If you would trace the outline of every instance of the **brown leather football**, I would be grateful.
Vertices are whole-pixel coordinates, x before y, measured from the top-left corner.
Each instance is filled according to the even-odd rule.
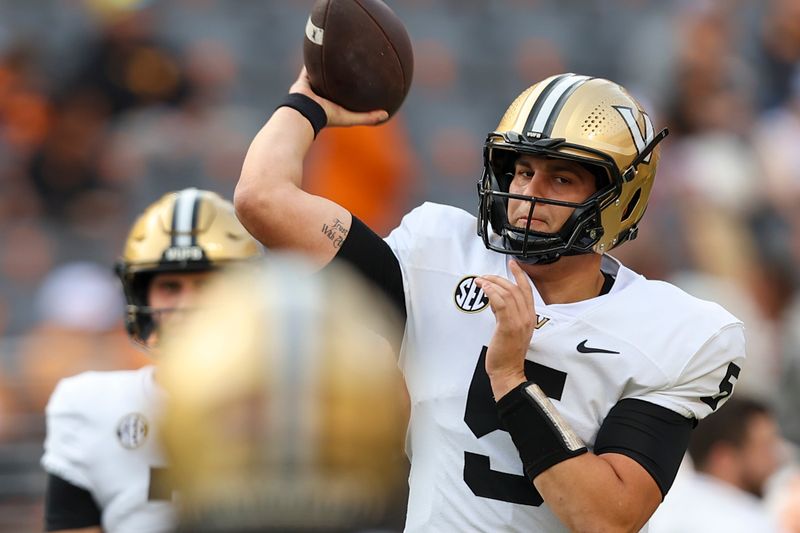
[[[317,0],[313,7],[306,26],[304,44],[304,60],[310,79],[312,87],[316,93],[352,111],[386,110],[391,116],[399,109],[410,88],[413,71],[413,53],[410,39],[403,23],[385,3],[379,0]]]

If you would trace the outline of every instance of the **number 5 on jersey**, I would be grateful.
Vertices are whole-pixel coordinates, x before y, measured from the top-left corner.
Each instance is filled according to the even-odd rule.
[[[464,481],[476,496],[530,506],[540,506],[544,501],[531,482],[523,475],[517,475],[491,470],[488,456],[465,451]],[[496,430],[504,431],[499,418],[492,393],[490,381],[485,369],[487,347],[483,346],[473,375],[468,394],[464,421],[478,440]],[[527,378],[537,383],[549,398],[560,400],[564,389],[567,373],[527,360],[525,360],[525,373]]]

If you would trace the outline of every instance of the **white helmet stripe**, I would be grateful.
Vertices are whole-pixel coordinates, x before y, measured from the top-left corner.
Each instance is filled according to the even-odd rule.
[[[280,427],[278,434],[263,436],[275,445],[270,447],[276,455],[271,459],[282,466],[282,474],[290,478],[297,476],[297,468],[303,465],[311,464],[316,453],[316,440],[319,436],[314,434],[320,414],[317,410],[322,403],[318,356],[320,351],[319,337],[308,334],[314,329],[315,310],[319,308],[319,299],[323,289],[318,278],[308,277],[301,283],[270,283],[266,297],[275,302],[273,309],[281,311],[273,317],[281,325],[275,328],[276,336],[268,349],[275,350],[273,354],[265,354],[273,364],[265,367],[273,373],[265,377],[273,394],[270,399],[269,420],[265,427]],[[299,281],[304,274],[291,270],[292,265],[278,263],[274,268],[285,273],[275,279],[289,280],[293,278]]]
[[[529,131],[537,133],[545,133],[545,129],[551,116],[562,96],[572,89],[588,80],[589,76],[571,74],[560,80],[550,91],[538,112]]]
[[[194,236],[193,231],[196,220],[196,212],[199,195],[198,189],[194,188],[188,188],[179,192],[175,204],[172,225],[172,246],[183,247],[188,247],[194,244]]]
[[[646,113],[641,112],[644,122],[644,131],[641,130],[634,114],[634,110],[629,107],[621,106],[613,106],[620,114],[624,120],[630,132],[638,154],[641,154],[645,149],[654,139],[654,128],[650,118]],[[643,162],[650,163],[652,152],[644,158]]]
[[[573,73],[566,73],[551,78],[546,83],[540,91],[539,90],[537,95],[535,91],[530,94],[528,100],[535,94],[536,95],[535,100],[528,113],[522,133],[530,132],[534,121],[536,117],[539,113],[548,95],[561,80],[571,77]]]

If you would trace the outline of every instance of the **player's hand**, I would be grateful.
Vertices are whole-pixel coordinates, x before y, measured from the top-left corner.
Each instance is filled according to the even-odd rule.
[[[496,327],[488,347],[486,358],[486,370],[491,382],[495,399],[498,400],[513,388],[526,380],[524,369],[524,361],[537,321],[532,292],[528,277],[516,261],[512,260],[509,263],[515,282],[499,276],[489,275],[480,277],[476,281],[489,299],[489,303],[496,320]]]
[[[372,125],[378,124],[388,119],[388,113],[382,110],[378,110],[367,112],[355,112],[348,110],[341,106],[316,94],[311,87],[310,80],[305,65],[301,70],[299,77],[292,85],[289,90],[290,93],[301,93],[313,99],[322,106],[327,116],[328,121],[327,125],[332,127],[341,126]]]

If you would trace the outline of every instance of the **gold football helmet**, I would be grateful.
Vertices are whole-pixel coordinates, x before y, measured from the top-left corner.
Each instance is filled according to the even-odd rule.
[[[180,495],[180,531],[202,532],[219,531],[341,531],[378,524],[397,501],[403,501],[401,490],[405,475],[402,447],[406,418],[401,378],[389,343],[383,338],[398,324],[384,321],[389,310],[350,273],[337,271],[335,264],[312,276],[312,267],[301,261],[273,255],[261,270],[232,269],[212,282],[194,314],[178,328],[167,333],[159,379],[168,394],[162,433],[171,471],[171,485]]]
[[[156,328],[152,309],[148,306],[147,297],[148,287],[154,275],[160,272],[193,272],[211,270],[228,263],[258,257],[262,252],[261,246],[242,226],[235,215],[232,203],[210,191],[189,188],[184,190],[167,194],[147,208],[134,224],[128,236],[122,256],[116,266],[116,271],[122,282],[127,302],[126,315],[126,329],[133,339],[145,345]]]
[[[478,184],[479,201],[478,232],[488,249],[514,256],[527,263],[550,263],[565,255],[606,252],[637,235],[637,226],[645,211],[655,176],[660,150],[656,148],[668,133],[665,128],[656,134],[650,118],[636,100],[621,86],[608,80],[568,73],[551,77],[528,88],[508,108],[495,131],[488,135],[484,150],[484,172]],[[575,203],[508,193],[514,164],[521,153],[576,161],[595,174],[598,190],[582,203]],[[574,212],[557,233],[545,233],[510,225],[506,208],[509,198],[530,202],[530,219],[537,204],[548,204],[575,208]]]

